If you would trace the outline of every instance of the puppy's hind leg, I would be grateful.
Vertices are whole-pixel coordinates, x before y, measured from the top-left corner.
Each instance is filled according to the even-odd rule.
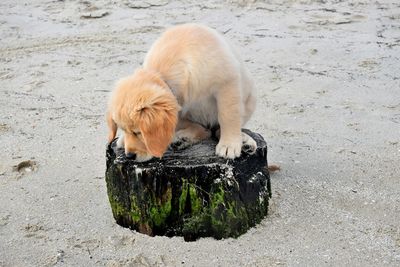
[[[250,118],[251,116],[254,112],[256,105],[256,100],[254,96],[255,95],[250,94],[244,103],[244,110],[242,118],[242,126],[244,126]]]
[[[247,134],[243,132],[242,133],[242,151],[248,154],[254,154],[257,148],[257,144],[255,140]]]
[[[173,142],[171,145],[172,148],[176,150],[184,149],[185,148],[207,138],[211,137],[211,131],[205,128],[201,125],[190,121],[183,118],[179,123],[175,135]]]

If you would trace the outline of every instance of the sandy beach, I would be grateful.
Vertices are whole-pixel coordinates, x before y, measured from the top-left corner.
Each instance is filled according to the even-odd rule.
[[[396,1],[285,0],[277,1],[233,0],[229,1],[155,0],[140,1],[48,0],[17,1],[1,0],[0,5],[0,183],[0,266],[307,266],[400,266],[400,3]],[[168,27],[187,22],[203,23],[216,29],[238,47],[253,77],[257,90],[257,109],[247,127],[263,135],[269,146],[269,162],[281,165],[281,170],[271,175],[273,193],[269,214],[261,223],[236,239],[215,240],[211,238],[203,238],[195,242],[186,242],[180,237],[150,237],[119,226],[114,221],[108,200],[104,178],[107,131],[105,112],[108,96],[117,80],[132,73],[141,63],[152,42]],[[32,165],[14,167],[28,159]]]

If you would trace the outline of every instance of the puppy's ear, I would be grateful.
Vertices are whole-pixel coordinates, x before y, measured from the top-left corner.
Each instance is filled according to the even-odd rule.
[[[107,111],[106,116],[107,123],[109,128],[108,142],[110,143],[115,137],[117,132],[117,125],[113,119],[112,117],[112,113],[109,111]]]
[[[173,138],[176,129],[179,107],[174,96],[167,94],[162,94],[144,105],[138,108],[136,112],[139,116],[138,123],[146,146],[150,154],[156,157],[161,157],[167,149]]]

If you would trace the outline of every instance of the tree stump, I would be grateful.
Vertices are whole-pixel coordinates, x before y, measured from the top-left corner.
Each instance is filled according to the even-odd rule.
[[[142,163],[126,159],[124,152],[116,148],[116,139],[107,147],[107,160],[106,179],[108,195],[114,218],[119,225],[133,229],[141,233],[150,235],[183,236],[186,241],[191,241],[201,237],[213,237],[217,239],[232,237],[237,237],[262,220],[268,211],[268,202],[271,195],[270,179],[267,166],[267,145],[262,136],[244,129],[244,131],[256,140],[258,147],[255,154],[249,155],[243,152],[240,158],[233,160],[229,160],[217,157],[215,153],[216,140],[212,139],[203,141],[185,149],[176,151],[169,149],[164,155],[162,159],[154,159]]]

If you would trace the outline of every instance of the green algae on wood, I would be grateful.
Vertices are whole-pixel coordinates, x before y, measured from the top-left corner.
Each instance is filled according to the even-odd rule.
[[[155,159],[142,163],[125,159],[123,151],[116,149],[116,139],[107,147],[107,161],[106,180],[109,199],[113,214],[118,224],[149,235],[183,236],[187,240],[195,240],[200,237],[213,237],[218,239],[232,237],[237,237],[262,220],[268,212],[268,202],[271,195],[270,181],[267,166],[267,147],[265,141],[260,135],[244,130],[256,140],[258,147],[256,153],[252,155],[248,155],[242,152],[242,156],[234,160],[228,160],[217,157],[215,153],[216,140],[206,140],[183,150],[175,151],[169,149],[162,159]]]

